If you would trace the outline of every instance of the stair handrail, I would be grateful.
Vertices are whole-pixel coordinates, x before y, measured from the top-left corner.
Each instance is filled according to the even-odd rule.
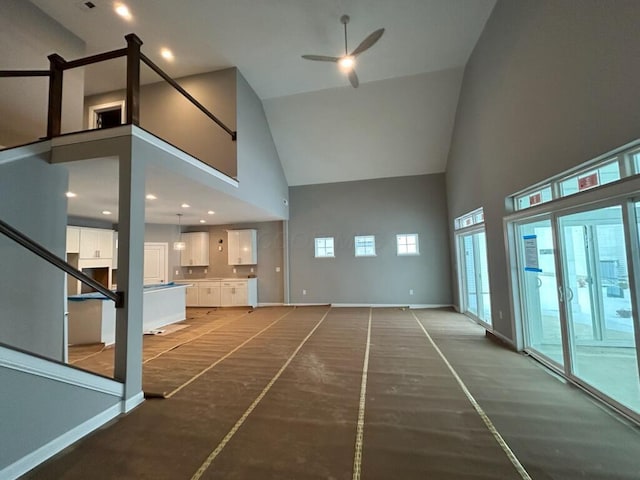
[[[42,258],[49,263],[71,275],[83,283],[93,288],[111,300],[115,301],[115,308],[124,308],[124,292],[120,291],[112,291],[107,288],[71,265],[29,237],[7,223],[0,219],[0,233],[21,245]]]

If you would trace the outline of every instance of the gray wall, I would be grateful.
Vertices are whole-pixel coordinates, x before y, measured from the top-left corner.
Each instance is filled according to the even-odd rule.
[[[13,477],[3,477],[2,470],[27,455],[67,432],[82,423],[91,419],[108,408],[119,403],[120,398],[70,384],[7,368],[0,367],[0,384],[4,386],[0,391],[0,405],[2,405],[2,429],[0,429],[0,477],[9,478]]]
[[[451,304],[449,254],[444,174],[434,174],[350,182],[292,187],[290,191],[291,213],[289,224],[290,290],[291,303],[427,304],[432,305]],[[396,236],[400,233],[419,233],[420,256],[398,257],[396,253]],[[376,235],[376,257],[355,258],[353,240],[354,235]],[[314,259],[314,237],[332,235],[335,239],[335,259]],[[414,289],[414,295],[409,295],[409,289]],[[301,294],[304,288],[308,294]]]
[[[481,206],[485,210],[494,325],[496,330],[513,339],[511,320],[508,315],[510,303],[502,220],[507,211],[504,198],[517,191],[639,137],[640,99],[637,92],[640,69],[638,60],[640,2],[625,0],[606,2],[598,0],[569,1],[547,0],[499,0],[466,67],[447,170],[447,186],[450,229],[455,217]]]
[[[2,269],[0,280],[0,342],[58,360],[63,359],[63,324],[66,301],[64,291],[66,281],[64,273],[6,237],[0,234],[0,262]],[[64,167],[47,164],[44,158],[30,156],[0,166],[0,190],[2,197],[0,204],[0,218],[62,258],[65,254],[67,201],[64,193],[67,187],[67,173]]]
[[[0,69],[18,70],[49,69],[48,54],[57,53],[69,60],[84,56],[85,46],[84,42],[29,2],[22,0],[2,0],[0,20]],[[0,78],[0,145],[11,146],[32,142],[46,135],[46,128],[48,93],[48,78]],[[64,132],[81,130],[84,86],[84,69],[75,69],[64,72],[62,126]]]
[[[238,168],[238,178],[243,199],[261,208],[277,218],[287,219],[289,215],[288,206],[288,186],[284,173],[271,133],[263,107],[262,102],[242,75],[238,71],[237,80]]]
[[[258,280],[258,303],[284,303],[283,222],[279,221],[268,222],[249,223],[211,226],[205,229],[197,227],[189,227],[184,231],[208,231],[210,243],[210,262],[206,274],[203,267],[181,267],[179,279],[204,278],[245,278],[249,275],[256,275]],[[254,266],[243,265],[237,266],[228,265],[228,253],[227,230],[235,229],[257,229],[258,264]],[[224,248],[221,252],[218,248],[219,244]],[[218,240],[224,240],[221,245]],[[276,272],[278,266],[280,271]]]
[[[148,131],[180,148],[231,177],[237,177],[236,144],[229,135],[174,89],[162,81],[140,87],[140,126]],[[185,77],[178,80],[180,85],[232,130],[236,130],[236,68]],[[124,99],[125,92],[121,90],[87,97],[85,101],[85,128],[89,126],[88,107]]]

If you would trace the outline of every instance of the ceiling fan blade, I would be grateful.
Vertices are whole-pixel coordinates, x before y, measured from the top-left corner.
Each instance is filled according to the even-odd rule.
[[[376,43],[384,33],[385,29],[383,28],[377,30],[372,33],[361,42],[351,54],[354,57],[362,53],[368,49]]]
[[[348,78],[351,84],[356,89],[359,85],[359,81],[356,73],[354,69],[350,69],[348,73]]]
[[[328,56],[316,55],[302,55],[302,58],[309,60],[318,61],[336,62],[340,59],[337,57]]]

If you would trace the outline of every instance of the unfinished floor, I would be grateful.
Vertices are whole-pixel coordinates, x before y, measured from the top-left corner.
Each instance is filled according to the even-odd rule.
[[[482,328],[452,311],[316,307],[276,307],[252,311],[189,309],[188,327],[164,336],[145,337],[144,389],[150,397],[162,395],[166,399],[150,399],[134,411],[84,439],[24,477],[38,479],[407,479],[640,479],[640,429],[625,422],[575,388],[550,374],[534,361],[487,340]],[[76,351],[71,361],[84,368],[109,372],[113,352],[96,348]]]

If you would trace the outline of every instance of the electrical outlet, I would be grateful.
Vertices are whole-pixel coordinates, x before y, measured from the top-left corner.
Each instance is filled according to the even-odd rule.
[[[409,289],[409,295],[414,295],[414,291],[413,289]]]
[[[204,270],[205,275],[206,274],[208,273],[208,269],[206,267]]]
[[[503,313],[501,309],[499,312],[499,318],[502,319],[503,317]]]
[[[179,270],[176,270],[175,273],[175,275],[179,275]]]
[[[190,274],[192,274],[192,269],[189,269],[188,272]]]
[[[251,274],[252,273],[254,273],[254,269],[252,266],[250,269]]]
[[[303,289],[302,292],[303,295],[306,295],[307,293],[306,289]]]
[[[237,273],[237,269],[235,268],[233,268],[233,272],[234,274]]]
[[[275,267],[276,274],[277,273],[281,272],[280,271],[280,267],[278,266],[279,267]]]

